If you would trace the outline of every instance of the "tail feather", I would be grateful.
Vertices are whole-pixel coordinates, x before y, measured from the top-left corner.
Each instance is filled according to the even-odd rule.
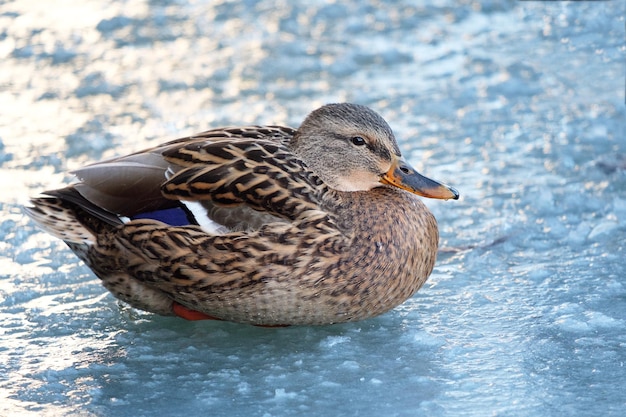
[[[112,226],[116,226],[123,223],[118,216],[98,206],[83,196],[79,189],[74,186],[70,186],[62,189],[46,191],[43,195],[54,197],[59,199],[66,203],[69,206],[73,206],[75,211],[79,209],[89,215],[94,217],[100,221]],[[83,216],[80,216],[79,220],[84,221]]]
[[[32,206],[24,208],[25,213],[47,232],[68,243],[92,245],[95,241],[97,234],[105,229],[109,229],[122,223],[119,217],[96,206],[84,198],[71,186],[63,189],[45,192],[43,197],[31,199]]]

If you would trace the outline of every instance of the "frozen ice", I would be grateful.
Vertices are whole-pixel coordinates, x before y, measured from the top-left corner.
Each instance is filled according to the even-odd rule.
[[[0,416],[76,416],[220,415],[229,416],[623,416],[626,409],[626,112],[624,102],[624,2],[383,2],[161,1],[110,2],[88,0],[80,2],[5,2],[0,5],[0,65],[2,71],[0,125],[0,213]],[[310,110],[326,102],[354,101],[373,107],[391,123],[405,156],[424,173],[458,188],[462,199],[454,202],[426,201],[440,224],[441,249],[434,273],[421,291],[390,313],[362,322],[330,326],[265,329],[220,322],[189,322],[150,315],[119,304],[62,243],[38,230],[20,211],[28,197],[72,181],[67,172],[89,162],[129,152],[216,126],[263,123],[297,125]]]

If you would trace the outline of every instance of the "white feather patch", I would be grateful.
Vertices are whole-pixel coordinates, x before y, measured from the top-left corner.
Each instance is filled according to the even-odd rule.
[[[206,210],[201,204],[197,202],[185,201],[181,201],[193,215],[195,219],[203,230],[210,234],[217,235],[221,235],[230,232],[230,229],[225,226],[218,223],[210,219],[207,214]]]

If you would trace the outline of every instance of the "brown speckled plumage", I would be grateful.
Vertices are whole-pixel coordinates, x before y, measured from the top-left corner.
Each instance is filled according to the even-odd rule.
[[[64,189],[47,192],[46,196],[33,199],[27,213],[45,229],[63,240],[101,279],[105,287],[117,297],[135,307],[163,315],[180,314],[178,307],[212,318],[259,325],[327,324],[364,319],[383,313],[403,302],[421,287],[434,267],[439,236],[435,219],[415,194],[438,198],[459,198],[455,190],[422,177],[401,159],[393,134],[382,118],[366,107],[350,104],[327,105],[312,113],[298,130],[275,126],[217,129],[131,155],[95,164],[75,171],[81,181]],[[174,209],[186,213],[190,224],[174,226],[149,218],[136,218],[140,213]],[[199,220],[197,207],[201,207],[212,226]]]

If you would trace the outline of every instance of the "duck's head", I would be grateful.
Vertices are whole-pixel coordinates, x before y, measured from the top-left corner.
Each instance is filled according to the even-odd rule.
[[[392,130],[383,118],[372,110],[365,106],[347,103],[326,105],[310,113],[295,134],[290,145],[293,151],[297,155],[330,187],[340,191],[366,191],[378,186],[387,185],[394,186],[425,197],[444,199],[458,199],[459,194],[455,189],[421,175],[403,159]]]

